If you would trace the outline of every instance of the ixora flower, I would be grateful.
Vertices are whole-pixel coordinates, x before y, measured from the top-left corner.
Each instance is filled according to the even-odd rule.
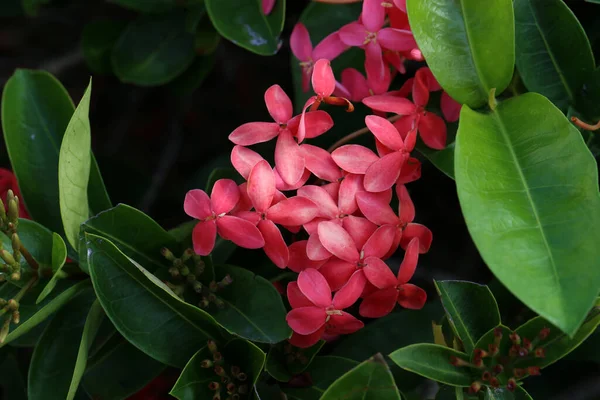
[[[290,342],[299,347],[309,347],[316,343],[324,334],[333,335],[349,334],[355,332],[365,326],[362,322],[343,310],[353,305],[361,295],[365,282],[364,275],[356,273],[332,298],[332,292],[325,278],[316,269],[307,269],[299,273],[297,282],[288,283],[287,294],[292,309],[286,317],[288,323],[294,332]]]
[[[193,231],[192,236],[194,251],[200,255],[208,255],[214,247],[217,233],[224,239],[232,241],[238,246],[250,249],[262,248],[266,243],[256,225],[242,218],[228,214],[235,208],[240,199],[240,191],[236,183],[229,179],[221,179],[215,182],[210,198],[203,190],[195,189],[188,192],[184,201],[184,211],[190,216],[199,220]]]

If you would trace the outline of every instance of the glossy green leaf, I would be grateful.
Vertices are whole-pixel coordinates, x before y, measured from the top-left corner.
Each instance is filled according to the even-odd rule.
[[[153,272],[159,268],[170,265],[161,254],[161,248],[166,247],[175,252],[178,248],[175,238],[151,218],[139,210],[124,204],[120,204],[115,207],[105,211],[89,219],[81,225],[80,246],[85,245],[85,233],[89,233],[107,238],[129,257],[140,263],[148,270]],[[89,268],[86,260],[81,259],[80,265],[83,270],[88,272]]]
[[[179,299],[160,281],[142,267],[135,264],[113,244],[107,239],[91,234],[86,234],[86,243],[90,273],[97,296],[106,313],[117,329],[125,338],[147,354],[161,362],[178,367],[183,367],[192,355],[206,345],[206,341],[211,338],[219,340],[222,336],[214,318],[203,311]]]
[[[512,392],[505,388],[495,388],[485,387],[484,398],[486,400],[533,400],[529,394],[525,390],[522,386],[517,386],[514,392]]]
[[[52,248],[51,252],[52,262],[51,264],[52,268],[52,277],[46,284],[44,288],[36,300],[36,304],[38,304],[46,298],[56,286],[58,280],[65,277],[66,273],[62,272],[62,267],[64,266],[67,256],[67,250],[65,242],[60,235],[53,233],[52,236]]]
[[[169,82],[185,71],[192,63],[195,57],[194,44],[194,35],[186,31],[185,27],[186,15],[183,11],[175,11],[167,14],[151,15],[141,15],[128,26],[114,46],[111,57],[113,71],[122,82],[131,83],[143,86],[155,86],[164,84]]]
[[[17,326],[12,328],[5,341],[0,347],[2,347],[25,334],[43,322],[54,313],[60,309],[76,295],[85,289],[90,287],[90,280],[85,280],[74,284],[71,282],[59,282],[56,290],[48,296],[40,304],[35,304],[36,300],[39,295],[39,287],[33,287],[21,300],[19,309],[21,320]],[[10,298],[16,294],[19,289],[11,285],[11,292],[7,294],[3,293],[2,298]]]
[[[81,45],[83,55],[88,66],[94,73],[101,74],[108,74],[112,73],[112,67],[110,58],[112,50],[127,25],[126,21],[105,19],[103,20],[95,20],[90,22],[85,26],[82,34]]]
[[[53,231],[62,235],[64,231],[60,214],[58,176],[59,149],[68,124],[74,112],[74,106],[66,90],[51,74],[42,71],[26,70],[17,70],[5,85],[2,100],[2,126],[5,140],[12,167],[17,177],[23,199],[32,218]],[[110,200],[106,192],[96,161],[92,156],[88,188],[88,196],[92,212],[97,213],[111,207]]]
[[[500,325],[491,329],[478,340],[474,347],[478,349],[487,350],[488,349],[488,345],[494,343],[498,345],[499,350],[499,354],[508,354],[512,345],[512,341],[510,339],[510,335],[513,331],[513,330],[503,325]],[[496,337],[496,330],[500,330],[502,333],[502,337],[498,340]],[[470,359],[472,362],[475,358],[475,354],[473,351],[470,355]]]
[[[71,400],[75,398],[78,389],[86,369],[88,359],[89,351],[101,326],[102,323],[105,318],[105,314],[98,300],[95,300],[90,309],[87,315],[79,346],[73,374],[69,388],[67,400]]]
[[[180,96],[189,96],[196,90],[201,87],[202,84],[214,67],[216,58],[214,54],[208,54],[210,55],[197,56],[192,64],[185,71],[169,84],[169,88],[175,93]]]
[[[554,328],[548,321],[541,317],[534,318],[515,330],[521,337],[525,337],[531,340],[537,337],[540,331],[544,328],[550,328],[550,335],[544,341],[539,341],[539,345],[545,349],[547,355],[542,359],[524,361],[522,365],[526,366],[531,365],[535,365],[544,368],[554,363],[567,355],[575,349],[591,335],[600,324],[600,307],[595,307],[588,316],[583,324],[571,339],[562,332]]]
[[[461,340],[467,354],[471,353],[477,341],[487,332],[491,329],[500,324],[500,315],[496,301],[491,292],[487,286],[465,281],[436,281],[435,285],[451,325]]]
[[[596,298],[600,284],[600,271],[597,267],[600,251],[596,238],[600,237],[600,202],[597,166],[578,132],[555,106],[541,95],[529,93],[500,103],[494,112],[486,114],[477,113],[465,106],[462,110],[455,154],[456,183],[462,210],[471,235],[485,262],[503,284],[530,308],[567,333],[574,335]]]
[[[285,18],[286,0],[277,0],[271,13],[267,17],[263,14],[260,2],[255,0],[205,0],[206,9],[214,26],[222,36],[239,46],[260,55],[268,56],[277,53],[281,45],[280,35],[283,29]]]
[[[219,308],[211,305],[207,310],[216,321],[231,332],[239,336],[256,342],[271,343],[278,343],[290,337],[292,332],[285,319],[287,313],[282,301],[281,296],[270,282],[264,278],[255,274],[248,270],[239,267],[228,265],[215,266],[215,273],[217,282],[223,279],[227,274],[234,280],[231,284],[215,293],[225,304],[224,308]]]
[[[360,363],[346,358],[334,356],[317,356],[305,372],[313,384],[308,388],[285,388],[284,390],[289,399],[298,400],[319,400],[327,388],[341,376],[355,367]]]
[[[212,355],[206,347],[196,353],[190,360],[185,367],[179,378],[170,392],[170,394],[180,400],[211,399],[215,393],[208,388],[210,382],[214,381],[217,377],[212,368],[202,368],[201,364],[203,360],[209,359],[212,360]],[[218,350],[223,354],[224,369],[229,373],[232,366],[236,366],[248,376],[247,381],[232,380],[233,383],[239,386],[244,384],[252,388],[256,382],[262,370],[265,360],[265,354],[260,349],[250,342],[242,339],[234,339]],[[220,390],[222,398],[226,397],[225,387]]]
[[[0,391],[5,399],[14,400],[27,400],[27,391],[25,378],[22,374],[19,367],[17,356],[14,351],[8,351],[4,348],[0,363]]]
[[[63,307],[59,310],[45,330],[34,350],[29,370],[28,385],[28,397],[32,400],[57,400],[72,399],[77,389],[71,394],[71,381],[78,356],[78,348],[84,332],[86,317],[95,298],[92,287],[88,287],[85,291],[74,297]]]
[[[569,104],[574,105],[576,101],[576,94],[580,90],[586,78],[594,69],[595,63],[591,47],[585,32],[574,14],[562,0],[514,0],[516,31],[516,61],[518,70],[525,85],[530,91],[537,92],[545,96],[564,112],[568,109]]]
[[[265,369],[272,377],[281,382],[288,382],[294,375],[298,375],[305,371],[310,365],[313,360],[325,343],[326,342],[322,340],[310,347],[305,349],[294,347],[289,343],[285,342],[272,346],[268,353],[266,362]]]
[[[452,356],[468,360],[468,355],[449,348],[433,344],[424,343],[420,343],[401,348],[388,355],[392,360],[402,368],[433,380],[453,386],[464,387],[471,386],[472,380],[468,367],[456,367],[450,364],[450,360]]]
[[[513,75],[515,59],[514,24],[512,0],[489,0],[483,5],[480,0],[408,0],[407,4],[409,20],[414,36],[434,75],[444,89],[458,102],[477,108],[487,103],[490,90],[494,88],[500,93],[507,88]]]
[[[325,391],[321,398],[322,400],[351,399],[357,399],[364,400],[368,399],[379,400],[400,400],[400,394],[395,384],[394,379],[383,356],[378,353],[340,377]]]
[[[91,131],[89,119],[89,110],[92,85],[91,80],[66,129],[60,149],[58,168],[59,198],[61,215],[66,238],[74,249],[78,250],[78,238],[80,225],[89,218],[90,213],[88,204],[87,187],[89,179],[91,163]]]
[[[82,386],[92,399],[124,400],[144,387],[165,369],[165,365],[148,356],[117,334],[115,340],[106,344],[98,354],[90,359],[82,381]]]

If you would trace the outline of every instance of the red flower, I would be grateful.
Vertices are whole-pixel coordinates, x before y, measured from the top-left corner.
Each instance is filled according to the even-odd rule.
[[[268,16],[272,11],[274,7],[275,3],[276,0],[262,0],[262,8],[263,14]]]
[[[406,308],[411,309],[419,309],[423,307],[427,298],[426,292],[422,289],[408,282],[414,274],[418,262],[419,246],[418,238],[414,238],[408,245],[404,259],[400,267],[397,277],[388,269],[384,272],[382,269],[380,278],[382,285],[380,289],[366,296],[360,306],[359,312],[361,316],[372,318],[377,318],[382,317],[390,313],[397,303]]]
[[[357,274],[351,278],[345,286],[337,292],[333,298],[330,287],[325,279],[317,270],[307,269],[299,273],[297,284],[293,282],[288,285],[287,292],[288,298],[293,309],[288,313],[286,320],[294,332],[291,343],[299,347],[309,347],[317,342],[324,333],[332,335],[349,334],[355,332],[363,327],[363,323],[343,310],[353,305],[360,296],[364,283],[364,276]]]
[[[31,219],[25,207],[18,184],[16,177],[13,172],[7,169],[0,168],[0,197],[1,201],[6,202],[7,194],[8,190],[12,190],[15,195],[19,198],[19,217],[26,219]]]
[[[389,69],[385,67],[383,79],[373,79],[369,76],[366,78],[357,70],[353,68],[346,68],[341,75],[341,83],[337,83],[335,92],[333,93],[339,96],[347,98],[355,102],[361,102],[364,98],[375,95],[382,94],[388,91],[392,78]]]
[[[197,189],[188,192],[184,201],[184,211],[190,216],[201,221],[195,227],[192,234],[192,238],[195,252],[200,255],[208,255],[214,247],[217,233],[226,240],[230,240],[240,247],[252,249],[257,249],[265,246],[265,241],[256,226],[248,221],[228,214],[236,207],[240,198],[239,188],[235,182],[229,179],[221,179],[215,182],[210,198],[204,191]]]

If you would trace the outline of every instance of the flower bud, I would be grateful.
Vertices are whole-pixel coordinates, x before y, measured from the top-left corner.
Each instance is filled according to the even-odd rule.
[[[206,359],[202,361],[200,365],[202,369],[203,368],[209,368],[213,366],[213,361],[208,359]]]
[[[21,273],[19,272],[13,272],[10,276],[10,280],[13,281],[19,281],[21,278]]]
[[[482,383],[478,381],[476,381],[472,383],[469,388],[469,393],[474,394],[474,393],[478,393],[481,389],[482,385]]]
[[[219,375],[217,376],[222,376],[222,377],[227,375],[223,367],[219,365],[216,365],[214,369],[215,374]]]
[[[192,289],[197,293],[201,293],[202,291],[203,286],[200,282],[196,280],[196,281],[192,283]]]
[[[522,347],[523,347],[529,351],[532,350],[532,344],[530,340],[526,338],[523,338],[522,341]]]
[[[18,311],[14,311],[12,315],[12,319],[14,324],[19,324],[20,322],[20,312],[17,310]]]
[[[498,388],[500,386],[500,382],[499,382],[498,378],[494,377],[491,377],[490,380],[490,386],[495,387],[493,388]]]
[[[535,353],[534,353],[536,358],[545,358],[546,354],[546,352],[545,348],[541,347],[535,349]]]
[[[218,362],[222,360],[223,358],[222,354],[220,352],[216,352],[213,354],[213,358],[215,362]]]
[[[545,328],[542,329],[538,335],[539,339],[542,340],[546,340],[550,333],[550,328],[545,327]]]
[[[17,311],[19,308],[19,304],[16,300],[12,299],[10,299],[7,304],[8,309],[11,311]]]
[[[515,357],[519,354],[520,346],[518,345],[514,345],[510,348],[509,352],[509,356],[511,357]]]
[[[220,392],[216,392],[213,397],[212,400],[221,400],[221,397]]]
[[[208,387],[209,387],[210,390],[215,391],[219,390],[220,388],[220,384],[218,382],[212,381],[214,382],[210,382]]]
[[[497,375],[501,374],[504,370],[504,367],[500,364],[498,364],[494,366],[493,369],[494,374]]]
[[[484,362],[482,358],[475,358],[474,357],[473,364],[476,368],[483,368],[484,366]]]
[[[0,199],[0,220],[3,226],[6,221],[7,217],[6,213],[6,209],[4,203],[2,199]]]
[[[180,274],[180,272],[178,268],[174,267],[170,267],[168,271],[173,278],[178,277]]]
[[[213,340],[208,340],[207,342],[207,346],[210,352],[214,354],[215,353],[219,350],[218,349],[215,341]]]
[[[474,350],[474,357],[477,358],[484,358],[488,356],[488,353],[486,352],[482,349],[477,348],[475,349]]]
[[[520,345],[521,343],[521,339],[519,335],[515,332],[512,332],[509,337],[512,342],[516,345]]]
[[[195,275],[193,274],[188,274],[186,278],[186,279],[188,283],[192,283],[196,282],[197,279]]]
[[[516,390],[517,384],[516,380],[514,378],[510,378],[507,383],[506,389],[507,388],[510,392],[514,392]]]
[[[520,379],[525,375],[526,371],[525,369],[519,368],[514,368],[513,371],[513,375],[516,379]]]
[[[14,196],[12,200],[8,202],[8,211],[7,218],[8,222],[9,222],[13,224],[15,229],[18,225],[19,205],[19,201],[18,197]]]
[[[527,373],[532,376],[534,376],[541,375],[540,368],[541,367],[535,366],[531,366],[527,368]]]
[[[189,275],[190,271],[188,267],[186,265],[182,265],[180,269],[180,271],[181,275],[185,277]]]
[[[450,359],[450,364],[456,367],[459,367],[470,366],[470,363],[465,360],[462,359],[454,356],[451,356]]]
[[[205,308],[209,307],[210,303],[206,297],[203,297],[201,301],[199,303],[199,307],[204,309]]]
[[[229,285],[234,281],[228,273],[218,284],[219,288],[223,288]]]
[[[209,285],[209,291],[213,292],[213,293],[217,291],[219,287],[218,288],[218,284],[214,281],[211,281]]]
[[[218,309],[224,309],[225,307],[225,303],[220,299],[215,297],[215,298],[214,302]]]
[[[240,381],[246,381],[247,377],[247,375],[245,373],[241,372],[235,377]]]
[[[193,249],[189,248],[185,250],[181,257],[182,261],[188,261],[194,254],[194,253]]]
[[[520,347],[518,351],[519,358],[520,357],[526,357],[529,353],[529,351],[524,347]]]
[[[22,245],[20,241],[19,237],[17,233],[13,233],[11,237],[11,242],[13,251],[16,252],[20,251],[20,249]]]
[[[235,384],[234,383],[230,383],[226,385],[227,394],[231,394],[229,395],[236,393],[236,389],[237,389]]]
[[[490,380],[492,376],[490,372],[489,371],[485,371],[482,375],[482,380],[484,381],[488,381]]]
[[[174,255],[168,248],[165,247],[161,249],[161,253],[168,261],[172,261],[171,262],[175,260],[175,256]]]
[[[231,400],[240,400],[240,395],[236,393],[231,396]]]
[[[488,351],[489,353],[492,357],[497,355],[499,352],[499,347],[498,345],[494,343],[490,343],[489,345],[488,343]]]
[[[243,394],[247,394],[248,392],[248,386],[246,385],[240,385],[238,388],[238,393]]]
[[[15,264],[16,262],[13,256],[7,250],[3,249],[1,250],[0,251],[0,257],[10,266],[16,265]]]

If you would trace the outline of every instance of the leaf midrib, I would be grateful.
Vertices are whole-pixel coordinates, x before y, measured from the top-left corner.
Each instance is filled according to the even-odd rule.
[[[469,47],[469,55],[472,61],[473,65],[475,69],[481,85],[478,85],[481,90],[483,87],[483,94],[484,98],[488,98],[488,93],[490,89],[489,86],[484,78],[483,74],[482,74],[475,56],[474,48],[472,45],[471,35],[469,29],[469,25],[466,17],[464,5],[464,0],[459,0],[465,29],[465,33],[467,44]]]
[[[444,287],[444,291],[448,300],[454,311],[454,313],[463,327],[465,334],[468,336],[470,348],[469,351],[470,353],[472,351],[475,345],[475,342],[470,334],[470,333],[466,327],[466,325],[461,317],[461,316],[454,304],[454,303],[448,294],[447,289],[446,291]],[[464,338],[459,338],[463,341],[463,345],[465,342]]]

